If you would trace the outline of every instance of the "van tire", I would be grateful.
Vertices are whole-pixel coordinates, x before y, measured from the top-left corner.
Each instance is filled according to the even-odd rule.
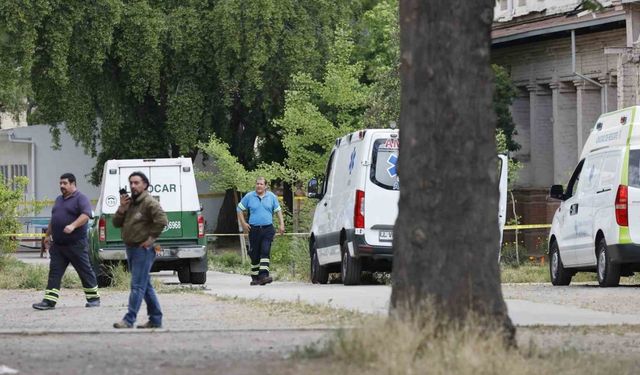
[[[184,284],[189,283],[191,283],[191,278],[192,272],[191,274],[189,265],[185,265],[185,266],[178,268],[177,271],[179,282]]]
[[[342,256],[341,273],[342,281],[344,285],[356,285],[360,284],[361,280],[361,261],[359,258],[355,258],[351,257],[348,248],[346,241],[341,244]]]
[[[553,241],[550,246],[549,261],[550,277],[552,285],[557,286],[565,286],[570,284],[573,274],[568,270],[564,266],[561,259],[558,246],[556,241]]]
[[[313,284],[327,284],[328,282],[329,275],[328,271],[326,267],[319,264],[319,261],[316,246],[315,248],[315,243],[312,243],[311,248],[310,273],[310,279]]]
[[[612,262],[611,260],[609,251],[604,238],[601,238],[598,244],[597,259],[597,277],[600,287],[615,287],[619,285],[621,273],[621,269],[620,265]]]
[[[206,272],[190,272],[190,280],[192,284],[202,285],[206,283],[207,276]]]
[[[110,265],[103,263],[97,265],[94,270],[96,275],[96,280],[99,288],[111,287],[113,280],[113,276],[111,272],[111,267]]]

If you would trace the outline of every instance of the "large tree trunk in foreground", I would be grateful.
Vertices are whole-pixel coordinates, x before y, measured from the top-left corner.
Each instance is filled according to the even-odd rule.
[[[401,117],[399,171],[401,183],[399,214],[395,227],[392,304],[392,313],[402,318],[413,318],[424,309],[434,309],[437,318],[461,321],[471,312],[488,324],[503,326],[508,339],[513,338],[514,329],[507,313],[501,290],[498,262],[498,182],[495,137],[495,117],[492,106],[492,75],[489,56],[491,25],[495,0],[402,0],[400,7],[401,45]]]

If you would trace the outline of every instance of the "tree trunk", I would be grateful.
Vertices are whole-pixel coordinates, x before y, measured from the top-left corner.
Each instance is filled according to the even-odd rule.
[[[215,232],[217,233],[232,234],[238,233],[238,226],[236,206],[238,200],[237,195],[234,199],[234,194],[237,194],[234,189],[226,190],[224,199],[218,215],[218,219]]]
[[[402,185],[394,237],[392,312],[402,319],[418,318],[423,309],[431,309],[439,319],[463,321],[472,313],[488,325],[504,327],[507,340],[512,343],[515,330],[508,316],[501,290],[498,260],[498,181],[495,139],[495,120],[492,104],[492,74],[490,68],[490,32],[495,0],[401,0],[400,6],[401,48],[401,96],[399,173]]]

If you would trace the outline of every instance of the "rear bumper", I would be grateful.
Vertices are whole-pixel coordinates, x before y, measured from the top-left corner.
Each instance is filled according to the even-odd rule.
[[[640,245],[634,244],[619,244],[615,245],[607,245],[608,249],[610,253],[612,262],[621,264],[630,263],[640,263]]]
[[[206,255],[206,250],[205,246],[180,246],[178,247],[163,247],[162,253],[156,258],[155,262],[172,261],[182,259],[200,258]],[[99,258],[103,260],[126,260],[126,248],[108,248],[104,249],[100,248],[98,252]]]
[[[387,246],[373,245],[367,243],[364,235],[359,235],[353,234],[353,240],[354,250],[356,257],[369,257],[375,259],[381,259],[392,260],[393,256],[393,249],[391,245]]]

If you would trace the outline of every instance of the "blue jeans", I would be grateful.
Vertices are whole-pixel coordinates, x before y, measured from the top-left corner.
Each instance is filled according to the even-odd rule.
[[[143,299],[146,304],[150,322],[159,326],[162,324],[162,312],[154,289],[151,283],[150,272],[152,266],[156,255],[153,248],[136,247],[132,248],[127,247],[126,251],[129,271],[131,274],[131,288],[128,306],[128,311],[123,320],[132,325],[134,324]]]

